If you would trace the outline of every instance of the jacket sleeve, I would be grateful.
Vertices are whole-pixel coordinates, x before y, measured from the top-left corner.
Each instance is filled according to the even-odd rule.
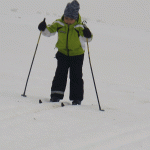
[[[55,35],[55,34],[57,31],[58,26],[57,21],[53,22],[51,26],[50,24],[46,26],[46,28],[42,33],[42,35],[49,37]]]
[[[82,41],[87,42],[88,39],[88,42],[91,42],[93,38],[93,34],[91,32],[92,37],[91,35],[91,38],[88,38],[84,37],[83,30],[84,30],[84,26],[82,25],[81,24],[79,29],[78,27],[79,33],[80,37],[81,35],[80,39],[82,39]]]

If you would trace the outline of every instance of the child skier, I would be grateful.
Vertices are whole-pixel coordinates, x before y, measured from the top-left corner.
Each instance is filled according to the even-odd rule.
[[[58,52],[56,53],[57,65],[57,66],[51,89],[51,95],[50,102],[58,102],[62,99],[63,99],[66,86],[67,80],[68,69],[70,69],[70,97],[69,97],[72,102],[72,105],[81,105],[81,101],[83,100],[84,88],[83,89],[82,68],[84,56],[85,44],[88,38],[89,43],[92,39],[92,35],[93,36],[88,28],[84,27],[81,21],[81,17],[79,13],[78,13],[80,8],[79,3],[76,1],[78,0],[74,0],[70,3],[68,3],[64,11],[64,15],[59,19],[58,19],[50,25],[46,25],[46,24],[45,20],[39,24],[38,29],[43,32],[41,33],[45,36],[49,37],[53,35],[57,32],[58,32],[58,40],[56,44],[56,48],[58,48]]]

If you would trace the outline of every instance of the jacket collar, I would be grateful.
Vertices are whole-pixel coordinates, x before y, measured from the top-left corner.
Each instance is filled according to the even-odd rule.
[[[68,26],[70,27],[74,27],[76,25],[81,23],[81,18],[80,14],[78,14],[78,18],[75,22],[74,24]],[[64,21],[64,14],[61,18],[61,21],[66,25],[67,25]]]

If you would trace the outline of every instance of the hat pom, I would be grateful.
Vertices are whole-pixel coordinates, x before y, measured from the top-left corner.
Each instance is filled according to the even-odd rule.
[[[74,10],[79,11],[80,7],[80,6],[77,0],[73,0],[71,3],[70,7],[73,9],[76,9]]]

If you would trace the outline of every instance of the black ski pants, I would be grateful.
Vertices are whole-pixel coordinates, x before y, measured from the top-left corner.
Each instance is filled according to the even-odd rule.
[[[82,77],[82,69],[84,57],[84,54],[76,56],[67,56],[59,52],[57,52],[56,55],[57,62],[57,66],[54,78],[52,83],[51,92],[51,97],[55,96],[61,99],[63,99],[65,90],[66,88],[68,72],[69,69],[70,73],[70,94],[69,99],[72,100],[78,100],[82,101],[83,99],[83,95],[84,91],[83,86],[84,83]]]

